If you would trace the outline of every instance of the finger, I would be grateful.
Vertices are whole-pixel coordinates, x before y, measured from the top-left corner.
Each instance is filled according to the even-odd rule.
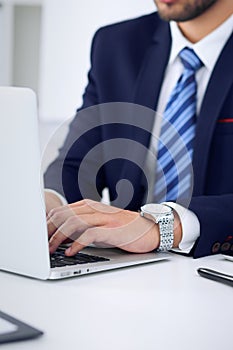
[[[68,248],[66,249],[65,254],[67,256],[72,256],[76,254],[82,250],[85,247],[96,241],[97,228],[90,228],[86,230],[85,230],[81,236],[80,235],[79,239],[72,243],[72,245]]]
[[[63,212],[55,210],[53,216],[47,221],[48,231],[48,237],[52,237],[58,229],[60,231],[62,225],[62,233],[70,240],[69,234],[73,234],[74,231],[81,232],[90,227],[96,226],[105,225],[107,221],[107,217],[104,215],[99,215],[99,213],[95,213],[79,215],[76,215],[73,210],[69,212],[69,210],[64,208]],[[72,230],[70,233],[70,229]]]
[[[61,206],[58,207],[54,208],[53,208],[49,211],[47,215],[47,219],[51,218],[52,217],[56,214],[60,214],[58,213],[68,210],[70,210],[72,213],[73,209],[69,206],[71,205],[65,205]]]
[[[79,252],[86,247],[86,246],[79,243],[80,242],[75,241],[70,247],[65,250],[65,255],[68,256],[73,256]]]
[[[79,201],[77,204],[75,203],[69,205],[72,211],[73,210],[76,214],[80,215],[81,214],[91,214],[96,212],[96,210],[94,206],[89,204],[90,203],[86,204],[84,201],[82,205],[79,204]]]
[[[50,211],[49,218],[47,219],[47,223],[48,235],[50,238],[64,222],[70,217],[74,216],[75,214],[68,206],[64,206],[66,207],[55,208]]]
[[[53,254],[62,242],[66,240],[66,236],[64,236],[64,234],[60,231],[58,229],[50,239],[49,242],[49,250],[50,254]]]
[[[67,219],[55,232],[51,237],[49,241],[49,247],[50,253],[53,253],[58,247],[61,243],[63,243],[66,239],[77,240],[82,233],[86,231],[89,227],[96,226],[99,222],[99,218],[95,215],[87,215],[79,216],[75,215],[77,216],[72,216]]]
[[[47,222],[47,226],[48,236],[49,238],[56,232],[57,228],[52,222],[48,221]]]
[[[83,214],[92,213],[96,212],[105,214],[107,213],[111,214],[118,213],[123,210],[122,209],[108,205],[95,201],[87,199],[86,199],[79,202],[73,203],[69,205],[76,213],[77,214]]]
[[[82,214],[89,214],[97,212],[101,211],[100,210],[101,203],[92,200],[88,200],[86,199],[79,202],[73,203],[69,205],[72,210],[74,210],[75,213],[79,215]]]
[[[80,201],[69,204],[69,205],[71,208],[76,207],[89,206],[91,207],[93,202],[94,205],[95,201],[88,199],[82,199],[84,200],[80,200]]]

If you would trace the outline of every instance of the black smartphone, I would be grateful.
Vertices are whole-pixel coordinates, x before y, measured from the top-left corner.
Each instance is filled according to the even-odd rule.
[[[206,268],[198,268],[197,271],[199,274],[201,276],[212,280],[226,284],[233,287],[233,275],[230,275],[222,273],[221,272]]]

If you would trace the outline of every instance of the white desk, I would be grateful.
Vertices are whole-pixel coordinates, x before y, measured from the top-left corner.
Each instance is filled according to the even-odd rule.
[[[44,336],[35,340],[1,346],[1,350],[58,350],[62,349],[99,350],[113,350],[117,349],[132,350],[177,350],[215,350],[232,348],[232,325],[233,305],[232,301],[233,289],[229,286],[199,277],[196,272],[196,268],[202,266],[216,269],[228,273],[233,273],[233,263],[225,260],[219,256],[214,256],[196,260],[172,254],[172,260],[147,265],[91,275],[59,281],[40,281],[5,273],[0,271],[0,309],[44,331]]]

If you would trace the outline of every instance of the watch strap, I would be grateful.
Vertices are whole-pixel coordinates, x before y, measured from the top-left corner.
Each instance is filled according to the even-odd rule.
[[[168,215],[162,216],[159,220],[158,222],[160,234],[160,244],[157,250],[160,251],[165,251],[169,250],[173,247],[174,237],[174,230],[173,232],[174,226],[174,217],[172,212]]]
[[[174,221],[173,208],[163,203],[163,205],[167,207],[171,210],[170,212],[158,215],[158,216],[152,212],[146,212],[145,208],[147,205],[141,207],[141,216],[145,218],[153,221],[157,224],[159,225],[160,241],[159,247],[158,247],[157,251],[165,251],[169,250],[173,247],[174,237]]]

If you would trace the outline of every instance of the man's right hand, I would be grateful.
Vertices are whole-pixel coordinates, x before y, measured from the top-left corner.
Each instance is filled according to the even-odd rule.
[[[49,213],[51,209],[62,206],[63,204],[59,197],[54,193],[46,191],[45,192],[45,198],[46,210],[46,214],[48,214]]]

